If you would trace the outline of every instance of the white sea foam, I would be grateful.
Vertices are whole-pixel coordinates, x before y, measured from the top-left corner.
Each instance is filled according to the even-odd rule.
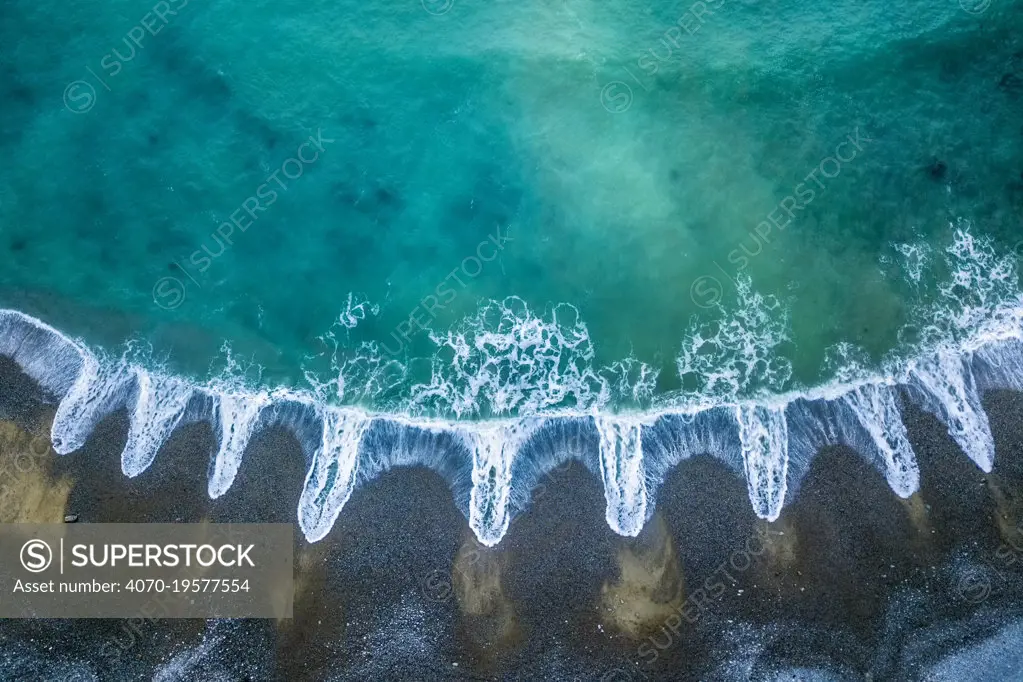
[[[10,358],[21,367],[22,371],[34,380],[57,400],[62,399],[78,377],[84,360],[88,353],[82,345],[35,318],[14,310],[0,310],[0,354]]]
[[[369,315],[375,316],[379,314],[379,305],[372,303],[362,295],[351,292],[348,295],[346,304],[339,314],[338,321],[339,324],[349,330],[354,329],[363,320]]]
[[[126,365],[119,361],[106,361],[91,354],[83,354],[83,360],[77,378],[59,404],[52,424],[51,437],[54,450],[59,454],[67,454],[82,447],[93,430],[101,420],[120,406],[129,388],[131,375]]]
[[[687,457],[706,452],[744,474],[755,513],[775,520],[819,448],[835,442],[853,447],[875,464],[897,494],[908,497],[919,487],[919,471],[898,406],[902,389],[946,423],[951,439],[986,472],[995,458],[992,433],[981,404],[982,391],[993,388],[1023,389],[1023,306],[1012,258],[997,255],[991,244],[958,225],[940,263],[947,275],[929,288],[933,297],[914,306],[904,343],[883,360],[880,371],[871,371],[865,354],[846,343],[833,349],[826,366],[835,379],[810,389],[792,388],[792,367],[783,355],[788,338],[785,312],[777,300],[754,292],[748,280],[739,282],[739,308],[721,311],[721,321],[692,327],[677,361],[686,391],[629,413],[615,408],[650,404],[657,373],[634,358],[597,368],[588,332],[573,307],[561,306],[542,317],[516,298],[490,304],[453,331],[432,337],[439,349],[428,382],[415,385],[400,409],[377,412],[326,406],[325,402],[383,395],[400,384],[407,371],[363,344],[352,358],[335,346],[330,359],[337,378],[306,390],[266,389],[244,376],[251,373],[227,353],[227,367],[215,380],[199,384],[172,375],[141,358],[110,358],[23,313],[0,310],[0,353],[12,358],[58,405],[52,433],[55,451],[63,455],[80,448],[101,420],[122,407],[129,412],[129,434],[121,465],[126,476],[145,472],[194,401],[207,407],[198,413],[213,422],[218,443],[207,485],[211,498],[229,491],[252,437],[273,422],[301,431],[301,414],[310,413],[321,432],[305,441],[309,467],[298,511],[299,523],[310,542],[325,537],[356,487],[390,467],[424,464],[441,472],[481,543],[494,545],[505,535],[513,511],[509,500],[529,498],[516,489],[515,472],[531,472],[525,461],[550,443],[542,433],[570,420],[579,429],[592,429],[588,454],[572,453],[603,478],[609,525],[619,534],[637,535],[650,513],[666,471]],[[923,293],[929,286],[913,259],[908,277]],[[425,416],[430,412],[450,413],[456,420]]]
[[[994,461],[994,441],[986,415],[983,411],[970,363],[969,358],[946,349],[941,349],[931,357],[913,361],[910,371],[914,387],[919,389],[924,407],[936,414],[946,423],[949,433],[967,455],[985,472],[990,472]]]
[[[305,359],[312,364],[322,363],[324,357],[329,364],[328,380],[321,378],[321,370],[316,367],[305,367],[304,373],[305,378],[317,399],[324,404],[338,404],[346,402],[357,402],[377,405],[388,404],[390,396],[396,394],[405,383],[407,368],[399,361],[384,353],[376,342],[367,341],[360,343],[352,350],[351,333],[368,314],[378,315],[380,307],[350,293],[346,306],[340,313],[334,325],[318,338],[326,349],[317,356],[310,356]]]
[[[905,273],[906,279],[915,287],[920,285],[922,276],[930,262],[932,254],[930,246],[924,242],[918,242],[913,244],[905,243],[893,244],[893,248],[901,258],[901,265]]]
[[[759,517],[772,521],[779,518],[786,494],[789,459],[788,450],[788,428],[784,410],[779,408],[757,405],[743,404],[737,406],[735,412],[739,430],[739,437],[749,493],[755,512]]]
[[[587,328],[574,307],[564,304],[557,306],[548,317],[536,314],[520,298],[512,297],[501,301],[490,301],[477,314],[443,335],[431,332],[430,337],[439,350],[434,357],[430,382],[413,385],[411,407],[415,410],[440,410],[462,417],[536,414],[554,410],[590,410],[605,407],[616,394],[640,399],[652,395],[657,371],[631,358],[603,369],[594,366],[595,353]]]
[[[359,449],[363,436],[371,421],[370,416],[361,411],[341,408],[324,408],[321,413],[322,425],[322,435],[320,445],[314,453],[304,486],[298,509],[298,518],[300,526],[307,539],[312,542],[322,539],[330,530],[355,487],[359,461]]]
[[[844,398],[860,423],[869,434],[884,463],[884,473],[891,488],[901,497],[908,498],[919,488],[919,470],[897,402],[897,397],[892,387],[881,384],[865,384],[850,391]]]
[[[231,392],[217,393],[217,420],[219,427],[219,445],[208,483],[208,493],[211,498],[216,499],[226,493],[233,483],[239,469],[244,451],[255,431],[260,415],[270,402],[270,394],[264,391],[253,393]]]
[[[736,401],[749,396],[755,390],[783,391],[792,377],[792,362],[779,351],[779,347],[788,341],[788,314],[775,297],[762,295],[753,290],[749,277],[740,274],[736,282],[738,301],[734,309],[726,310],[722,302],[716,303],[720,316],[718,321],[692,325],[684,336],[676,364],[684,386],[692,401],[698,404],[711,404]]]
[[[469,508],[469,525],[481,543],[488,546],[496,545],[503,537],[510,522],[508,503],[512,486],[511,474],[513,461],[522,445],[536,429],[539,423],[529,418],[508,423],[485,423],[460,431],[472,454],[472,489]]]
[[[194,394],[194,389],[188,382],[176,377],[155,373],[135,365],[132,369],[136,384],[136,400],[130,414],[130,422],[127,443],[122,455],[122,472],[129,477],[138,476],[151,465],[161,447],[184,417],[186,409]]]
[[[647,518],[647,502],[642,443],[642,423],[638,419],[616,416],[598,417],[594,421],[600,438],[599,460],[607,504],[606,519],[610,527],[621,535],[634,536],[639,534]]]

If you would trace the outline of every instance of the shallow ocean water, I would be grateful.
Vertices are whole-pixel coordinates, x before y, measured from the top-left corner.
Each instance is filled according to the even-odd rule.
[[[137,2],[53,8],[19,1],[4,7],[4,106],[0,116],[0,233],[5,244],[0,300],[115,352],[126,339],[140,336],[177,370],[201,379],[226,340],[238,355],[265,367],[264,382],[303,385],[306,369],[322,382],[338,373],[323,336],[333,330],[343,359],[372,356],[411,365],[407,375],[384,372],[390,389],[329,397],[380,408],[429,375],[429,360],[444,353],[448,329],[495,330],[488,302],[518,296],[538,320],[566,322],[601,367],[631,355],[657,373],[654,393],[699,389],[678,376],[677,358],[692,330],[752,306],[737,287],[748,276],[753,294],[778,301],[732,345],[771,345],[763,355],[793,363],[792,377],[752,372],[734,391],[780,390],[828,380],[827,350],[844,341],[861,347],[875,362],[899,345],[897,334],[927,297],[908,284],[893,244],[948,245],[954,225],[965,223],[1005,253],[1017,246],[1023,187],[1023,60],[1018,3],[997,2],[974,14],[957,3],[714,3],[698,7],[633,3],[256,3],[176,2],[165,9]],[[624,390],[611,407],[633,408],[637,401]],[[357,327],[337,325],[355,305]],[[156,35],[131,33],[143,18]],[[407,322],[412,315],[440,338]],[[527,317],[515,307],[512,324]]]

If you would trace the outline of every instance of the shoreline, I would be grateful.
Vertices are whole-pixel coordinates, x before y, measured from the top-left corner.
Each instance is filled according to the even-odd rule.
[[[178,427],[207,421],[219,435],[207,492],[215,500],[230,489],[243,464],[250,441],[268,429],[284,427],[299,441],[308,469],[298,507],[298,520],[308,540],[320,540],[330,529],[354,488],[395,465],[422,464],[444,475],[478,539],[489,547],[501,541],[511,518],[527,504],[538,477],[567,458],[575,458],[604,480],[608,524],[621,536],[636,536],[651,516],[658,489],[673,468],[698,452],[709,452],[746,477],[750,502],[759,517],[772,521],[778,518],[789,494],[795,493],[820,447],[838,444],[852,447],[884,474],[896,495],[907,499],[920,486],[917,456],[909,442],[900,406],[909,398],[947,423],[949,433],[983,472],[992,470],[995,444],[980,399],[985,390],[1023,387],[1019,358],[1023,336],[1023,306],[1003,301],[972,334],[953,348],[939,346],[932,354],[908,362],[899,375],[845,380],[807,392],[776,395],[771,402],[722,403],[691,412],[661,411],[638,416],[601,414],[594,409],[485,421],[454,421],[366,412],[357,408],[324,406],[311,395],[280,388],[251,392],[237,376],[201,385],[151,371],[130,361],[99,358],[82,345],[32,317],[15,311],[0,311],[0,351],[58,401],[51,437],[59,455],[80,449],[100,422],[121,411],[128,412],[128,439],[121,456],[122,473],[132,478],[147,470]],[[494,488],[481,489],[477,480],[495,479]],[[567,451],[557,449],[557,439],[572,439]],[[328,472],[339,464],[346,473],[340,479]]]

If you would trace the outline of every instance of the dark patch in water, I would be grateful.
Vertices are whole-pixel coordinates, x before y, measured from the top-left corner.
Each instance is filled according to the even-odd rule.
[[[1023,90],[1023,78],[1013,73],[1008,73],[1003,75],[999,82],[998,88],[1003,91],[1015,95],[1019,95]]]
[[[394,189],[380,185],[375,182],[369,187],[360,187],[341,181],[332,184],[330,194],[345,206],[353,209],[370,218],[390,220],[394,214],[401,211],[405,205],[401,195]]]
[[[332,183],[331,190],[331,196],[337,199],[343,204],[347,206],[355,206],[359,199],[358,193],[350,186],[343,182],[339,182]]]
[[[33,106],[35,103],[35,98],[31,89],[18,83],[13,83],[9,91],[12,99],[22,102],[29,106]]]
[[[225,78],[220,74],[207,69],[204,73],[204,77],[197,85],[200,92],[214,105],[226,105],[232,97],[232,92]]]
[[[930,177],[934,180],[940,180],[944,179],[947,173],[948,167],[946,163],[937,159],[933,159],[926,169]]]
[[[270,151],[274,150],[277,146],[279,141],[279,133],[264,119],[244,111],[239,111],[237,115],[237,129],[241,136],[255,138],[261,146]]]
[[[378,204],[388,207],[396,208],[400,208],[402,204],[400,197],[386,188],[380,187],[374,191],[374,196]]]
[[[3,94],[3,98],[5,102],[13,101],[22,103],[30,107],[34,105],[36,100],[32,89],[20,81],[17,75],[18,71],[13,66],[7,65],[3,70],[0,79],[2,86],[0,90]]]

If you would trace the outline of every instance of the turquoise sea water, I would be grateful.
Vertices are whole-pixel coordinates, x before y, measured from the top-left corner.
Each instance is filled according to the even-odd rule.
[[[947,273],[927,268],[912,276],[918,254],[939,252],[964,225],[1002,254],[1021,251],[1023,194],[1023,14],[1020,2],[803,3],[473,2],[330,3],[124,2],[49,5],[19,1],[5,3],[0,24],[0,307],[18,308],[113,352],[128,338],[142,338],[177,371],[202,377],[227,341],[234,357],[262,366],[264,383],[314,384],[337,400],[376,406],[400,403],[418,386],[424,408],[470,416],[524,410],[532,389],[584,404],[594,376],[611,377],[611,407],[625,409],[671,392],[716,390],[707,378],[723,372],[729,391],[780,390],[830,379],[834,346],[853,343],[874,363],[907,341],[901,333]],[[491,372],[490,386],[516,386],[512,399],[497,391],[451,393],[449,386]],[[694,330],[719,342],[693,349]]]

